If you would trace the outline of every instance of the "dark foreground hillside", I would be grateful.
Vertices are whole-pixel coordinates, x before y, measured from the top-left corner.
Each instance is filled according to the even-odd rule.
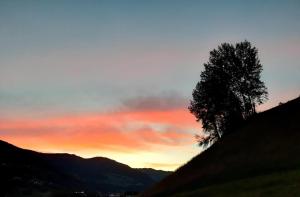
[[[135,169],[123,164],[107,158],[99,157],[88,159],[84,159],[75,155],[65,154],[48,154],[22,149],[0,140],[0,197],[45,196],[49,197],[54,196],[100,196],[115,193],[123,193],[135,194],[147,188],[167,175],[170,172],[158,171],[151,169]]]
[[[254,117],[243,126],[213,145],[213,146],[193,159],[150,189],[142,194],[142,196],[246,196],[300,196],[300,97],[296,99],[259,114]]]

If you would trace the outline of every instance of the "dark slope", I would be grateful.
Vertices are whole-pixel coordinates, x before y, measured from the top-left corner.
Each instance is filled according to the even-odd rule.
[[[0,195],[2,196],[9,193],[14,192],[20,188],[24,189],[24,194],[25,193],[29,193],[25,191],[25,190],[29,191],[36,190],[45,191],[50,190],[74,190],[78,188],[82,188],[80,180],[59,171],[52,166],[43,158],[42,154],[32,151],[21,149],[14,146],[3,141],[0,141],[0,182],[1,186]]]
[[[22,149],[0,140],[0,181],[2,194],[13,191],[17,189],[24,188],[24,190],[37,190],[41,192],[45,192],[54,190],[65,191],[79,191],[83,190],[88,191],[116,192],[133,191],[141,191],[153,184],[156,180],[152,179],[148,174],[144,173],[140,170],[134,169],[110,159],[99,157],[88,159],[84,159],[75,155],[65,154],[48,154]]]
[[[245,125],[216,143],[211,148],[200,154],[149,190],[145,192],[142,196],[165,196],[188,192],[218,184],[223,184],[237,180],[276,173],[300,169],[300,98],[291,101],[259,114],[248,121]]]

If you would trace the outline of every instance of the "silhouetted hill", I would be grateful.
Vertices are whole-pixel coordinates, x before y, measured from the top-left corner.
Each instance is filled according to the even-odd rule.
[[[53,154],[43,153],[22,149],[0,140],[0,178],[1,190],[0,197],[4,194],[10,194],[7,196],[32,196],[51,195],[54,193],[69,193],[75,191],[125,192],[126,191],[141,191],[148,187],[157,181],[157,178],[153,178],[165,173],[162,171],[156,171],[154,170],[150,173],[145,173],[141,170],[131,168],[128,166],[107,158],[99,157],[84,159],[75,155],[67,154]]]
[[[150,189],[142,194],[142,196],[300,196],[300,97],[262,113],[258,114],[234,132],[221,139],[210,148],[200,154]]]

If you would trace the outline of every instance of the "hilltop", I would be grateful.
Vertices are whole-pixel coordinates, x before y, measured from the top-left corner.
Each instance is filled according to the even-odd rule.
[[[300,107],[300,96],[298,98],[256,115],[246,122],[244,125],[215,143],[212,147],[201,153],[150,189],[143,193],[141,196],[300,196]]]

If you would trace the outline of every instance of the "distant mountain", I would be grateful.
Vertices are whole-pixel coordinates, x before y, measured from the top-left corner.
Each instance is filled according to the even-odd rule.
[[[88,159],[84,159],[75,155],[67,154],[51,154],[43,153],[22,149],[0,140],[0,196],[6,195],[7,196],[54,196],[60,194],[63,196],[72,192],[85,191],[94,192],[114,192],[141,191],[150,186],[168,174],[168,172],[152,170],[134,169],[126,165],[107,158],[99,157]]]
[[[161,180],[173,172],[171,171],[167,171],[157,170],[150,168],[138,168],[136,169],[144,173],[145,174],[146,174],[150,177],[155,181],[157,182]]]
[[[173,196],[189,197],[198,196],[244,196],[276,196],[280,197],[285,196],[300,196],[300,96],[298,98],[264,112],[258,114],[245,123],[245,125],[215,143],[212,147],[195,157],[189,162],[145,192],[141,196],[145,197],[152,196]]]

